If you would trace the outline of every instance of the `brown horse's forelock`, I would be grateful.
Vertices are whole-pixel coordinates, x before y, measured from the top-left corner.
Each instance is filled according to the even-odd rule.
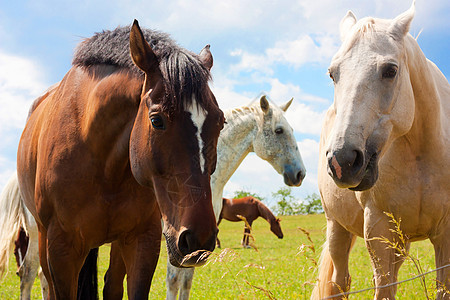
[[[200,62],[198,55],[180,47],[172,40],[168,34],[157,31],[146,29],[142,29],[143,35],[160,61],[159,65],[164,81],[167,94],[161,101],[164,110],[171,111],[183,111],[185,107],[191,104],[193,97],[202,108],[206,109],[209,104],[206,100],[210,98],[206,95],[208,88],[208,82],[211,78],[210,73]],[[104,31],[96,34],[80,43],[76,49],[72,63],[75,66],[79,66],[88,68],[95,65],[111,65],[121,68],[129,69],[131,75],[142,77],[143,73],[140,69],[136,67],[132,61],[129,51],[129,39],[130,27],[119,27],[112,31]]]

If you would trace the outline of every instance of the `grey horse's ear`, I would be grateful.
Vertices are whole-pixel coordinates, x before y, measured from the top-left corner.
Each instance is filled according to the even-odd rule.
[[[269,109],[269,103],[266,97],[266,95],[263,95],[260,99],[260,104],[261,108],[265,114],[268,113]]]
[[[293,101],[294,98],[291,98],[288,102],[283,105],[280,106],[280,109],[285,112],[287,111],[287,110],[290,106]]]
[[[348,11],[347,13],[341,21],[340,24],[340,37],[342,42],[344,41],[347,35],[351,28],[355,25],[357,21],[356,17],[352,11]]]
[[[208,44],[200,51],[199,56],[200,60],[202,63],[204,67],[206,67],[210,71],[213,65],[213,57],[210,51],[210,45]]]

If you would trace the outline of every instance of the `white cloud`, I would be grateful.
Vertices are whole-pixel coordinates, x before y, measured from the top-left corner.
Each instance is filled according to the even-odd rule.
[[[29,108],[34,99],[46,89],[46,85],[42,80],[42,74],[37,64],[32,61],[25,58],[12,55],[0,52],[0,82],[0,120],[0,135],[7,129],[16,128],[22,128],[25,123]]]
[[[311,35],[303,34],[292,40],[280,40],[275,43],[273,47],[267,49],[261,54],[253,54],[241,49],[236,49],[229,54],[232,56],[236,56],[240,58],[240,62],[232,67],[233,72],[245,72],[258,71],[270,75],[274,74],[273,67],[277,64],[282,64],[297,68],[309,63],[327,64],[338,49],[340,43],[337,37],[329,34],[323,35],[319,35],[313,38]]]
[[[300,133],[311,134],[319,136],[321,131],[322,125],[325,115],[325,111],[321,112],[314,111],[312,107],[307,105],[303,103],[293,102],[291,106],[287,111],[285,115],[288,121],[295,131]]]
[[[276,78],[271,78],[269,81],[271,86],[271,90],[269,91],[269,95],[276,101],[282,101],[282,103],[286,102],[294,96],[294,102],[308,102],[312,104],[316,104],[318,103],[323,104],[327,104],[332,101],[310,94],[306,93],[297,85],[290,83],[285,84],[281,82]]]
[[[27,117],[29,108],[34,99],[44,91],[48,87],[43,81],[42,71],[37,64],[29,59],[9,54],[0,51],[0,135],[2,143],[0,145],[0,188],[2,188],[16,168],[15,155],[18,141]]]

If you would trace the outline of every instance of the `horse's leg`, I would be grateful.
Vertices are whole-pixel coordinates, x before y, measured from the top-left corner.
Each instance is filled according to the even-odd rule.
[[[39,268],[38,275],[40,280],[42,299],[44,300],[48,300],[49,298],[49,286],[46,278],[42,270],[42,268]]]
[[[395,250],[395,255],[398,259],[396,262],[394,266],[394,270],[393,277],[394,282],[397,282],[398,274],[400,268],[403,263],[406,259],[408,257],[403,256],[401,252],[397,250]],[[405,248],[408,253],[409,253],[409,251],[411,243],[407,242],[405,245]],[[398,285],[395,285],[394,288],[394,295],[395,295],[397,291]]]
[[[251,228],[253,220],[247,220],[247,222],[244,231],[243,243],[242,244],[244,248],[252,248],[249,246],[249,242],[251,233]],[[248,227],[247,225],[248,222]]]
[[[44,276],[46,279],[48,287],[48,299],[55,299],[55,293],[52,280],[51,281],[50,271],[48,267],[47,254],[47,241],[46,232],[44,228],[40,227],[38,236],[39,242],[39,253],[40,263]]]
[[[190,291],[194,274],[195,268],[184,268],[182,271],[179,299],[177,300],[188,300],[189,298]]]
[[[104,285],[103,294],[105,299],[122,299],[123,295],[123,283],[126,272],[125,265],[122,258],[122,254],[120,252],[120,247],[117,243],[119,242],[114,242],[111,244],[110,257],[110,262],[109,267],[104,277],[105,287]]]
[[[326,289],[330,291],[330,295],[338,294],[344,292],[346,292],[350,289],[351,279],[349,272],[348,264],[350,251],[356,238],[356,237],[344,228],[336,221],[332,219],[327,219],[327,237],[329,254],[331,258],[333,266],[333,271],[331,277],[330,283],[326,283],[322,282],[322,284],[327,284],[331,285]],[[345,297],[339,297],[338,300]]]
[[[217,248],[221,248],[220,240],[218,239],[218,235],[216,238],[216,246]],[[221,219],[220,215],[217,223],[217,225],[218,227],[221,222],[222,218]]]
[[[127,290],[129,299],[147,299],[149,293],[151,282],[157,263],[160,251],[161,235],[161,219],[159,210],[155,209],[152,218],[153,221],[147,227],[149,231],[138,234],[130,234],[119,240],[117,245],[120,246],[123,260],[125,264],[127,276]]]
[[[39,252],[38,231],[36,226],[28,229],[29,236],[28,243],[28,247],[22,264],[19,269],[20,279],[21,280],[20,287],[21,294],[20,299],[30,299],[31,294],[31,290],[39,269]]]
[[[166,300],[176,300],[180,285],[182,269],[174,266],[170,263],[169,258],[167,261],[166,288],[167,288],[166,296]]]
[[[51,223],[47,231],[47,259],[56,299],[76,299],[77,295],[78,281],[78,275],[89,252],[89,249],[83,249],[82,246],[75,242],[67,233],[63,231],[57,223]]]
[[[450,240],[448,234],[450,231],[450,224],[447,229],[442,231],[444,233],[437,238],[431,239],[435,250],[435,259],[437,268],[445,266],[450,264]],[[437,295],[437,299],[441,299],[450,300],[450,267],[446,267],[437,271],[437,287],[438,291]]]
[[[400,267],[395,264],[400,264],[405,258],[396,258],[396,250],[388,247],[386,243],[379,239],[383,237],[388,239],[392,242],[396,242],[398,238],[394,233],[390,231],[390,219],[380,210],[369,204],[364,211],[364,235],[366,246],[369,252],[374,274],[375,287],[386,285],[395,281],[395,270]],[[395,292],[396,288],[393,286],[392,286],[381,289],[376,289],[374,299],[395,299]]]

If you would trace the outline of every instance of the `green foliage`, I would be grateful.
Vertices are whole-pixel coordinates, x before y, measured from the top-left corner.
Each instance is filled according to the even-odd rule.
[[[258,194],[242,190],[238,190],[234,192],[233,199],[243,198],[244,197],[251,196],[258,199],[258,200],[263,201],[264,201],[264,197],[259,196]]]
[[[282,187],[276,192],[272,193],[273,198],[277,199],[276,205],[272,209],[276,215],[295,215],[301,213],[301,205],[295,198],[292,194],[292,189],[289,187]]]
[[[311,214],[324,213],[323,209],[320,196],[318,194],[314,193],[310,195],[309,195],[304,199],[304,203],[302,203],[302,213],[305,214]]]
[[[276,205],[271,209],[278,215],[291,215],[308,214],[312,214],[323,213],[320,196],[315,193],[309,195],[302,201],[297,200],[291,193],[292,189],[289,187],[281,187],[278,191],[271,194],[277,201]]]

